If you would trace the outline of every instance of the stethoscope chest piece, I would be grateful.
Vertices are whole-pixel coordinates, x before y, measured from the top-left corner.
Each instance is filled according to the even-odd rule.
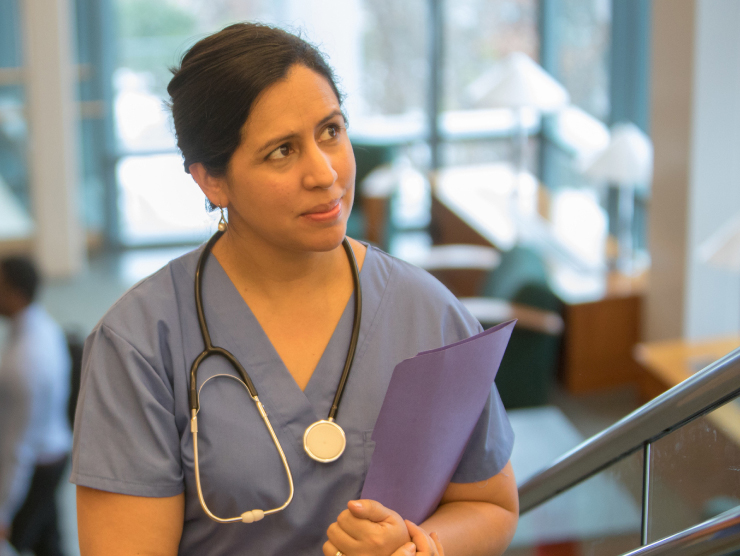
[[[303,440],[304,448],[309,457],[319,462],[326,463],[332,462],[338,459],[344,452],[346,445],[346,437],[342,428],[335,422],[331,420],[321,420],[314,423],[306,429]]]

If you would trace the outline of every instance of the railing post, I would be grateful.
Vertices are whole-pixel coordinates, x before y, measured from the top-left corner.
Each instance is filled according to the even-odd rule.
[[[641,540],[641,547],[648,544],[649,507],[650,497],[651,454],[651,442],[649,441],[644,443],[643,452],[643,477],[642,500]]]

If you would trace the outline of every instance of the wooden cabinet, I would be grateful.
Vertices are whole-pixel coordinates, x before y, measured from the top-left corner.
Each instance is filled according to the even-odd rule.
[[[632,356],[632,351],[640,339],[641,294],[635,294],[605,298],[583,303],[566,303],[564,319],[565,323],[560,380],[569,392],[582,393],[637,382],[637,366]]]

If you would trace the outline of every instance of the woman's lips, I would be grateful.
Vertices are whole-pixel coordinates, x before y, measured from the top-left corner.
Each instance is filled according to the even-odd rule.
[[[339,199],[334,202],[317,206],[302,214],[302,216],[315,221],[326,221],[335,219],[341,214],[341,203]]]

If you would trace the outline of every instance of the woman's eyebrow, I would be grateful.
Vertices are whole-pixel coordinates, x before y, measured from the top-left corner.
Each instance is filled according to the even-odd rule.
[[[257,152],[262,152],[269,148],[290,140],[298,136],[298,133],[294,132],[287,133],[288,134],[275,138],[269,140],[260,147]],[[337,116],[344,118],[344,116],[340,109],[335,109],[330,113],[319,121],[316,127],[321,127]]]
[[[335,110],[334,110],[328,115],[324,118],[318,123],[317,127],[319,127],[327,123],[331,120],[337,116],[342,116],[340,117],[344,118],[344,115],[341,110],[337,109]]]
[[[298,134],[292,131],[291,133],[275,138],[269,140],[260,147],[257,152],[262,152],[267,149],[280,144],[294,138],[298,136]]]

